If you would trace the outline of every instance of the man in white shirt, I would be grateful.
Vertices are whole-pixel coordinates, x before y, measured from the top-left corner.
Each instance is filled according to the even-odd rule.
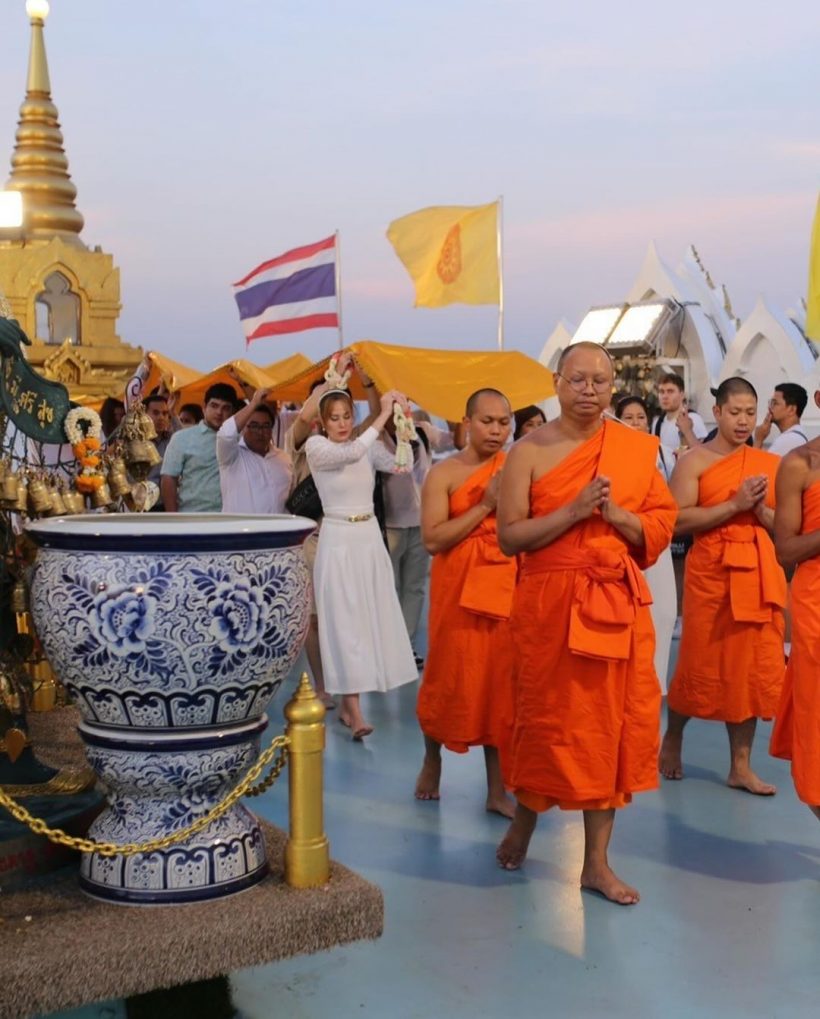
[[[661,413],[653,420],[652,433],[660,438],[661,444],[674,454],[682,447],[690,448],[697,445],[707,437],[707,428],[702,418],[696,412],[688,410],[685,394],[685,386],[683,378],[676,374],[670,373],[664,375],[657,384],[657,395]]]
[[[255,391],[249,403],[224,422],[217,433],[216,448],[222,496],[222,511],[230,513],[269,514],[283,513],[291,485],[292,465],[288,455],[272,445],[271,439],[275,423],[274,412],[264,402],[268,392],[267,388]]]
[[[754,446],[762,447],[771,430],[772,423],[776,425],[780,433],[767,448],[767,451],[781,457],[809,440],[801,426],[800,421],[808,401],[807,391],[800,385],[792,383],[783,383],[776,386],[772,397],[769,402],[768,412],[762,423],[754,431]]]

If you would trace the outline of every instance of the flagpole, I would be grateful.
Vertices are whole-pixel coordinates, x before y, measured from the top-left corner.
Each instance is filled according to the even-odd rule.
[[[342,299],[341,280],[341,259],[340,232],[337,228],[335,232],[335,246],[336,250],[335,267],[335,285],[337,301],[338,335],[338,350],[343,349]]]
[[[504,304],[503,271],[502,227],[503,211],[503,195],[498,196],[497,227],[497,256],[499,283],[498,324],[498,334],[497,339],[499,352],[504,350],[504,325],[503,314]]]

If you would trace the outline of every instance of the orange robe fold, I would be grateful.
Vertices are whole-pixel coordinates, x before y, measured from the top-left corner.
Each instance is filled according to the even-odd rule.
[[[677,667],[669,689],[668,706],[675,711],[688,716],[738,723],[753,717],[771,718],[777,709],[784,673],[784,610],[787,592],[785,576],[777,561],[772,540],[752,511],[737,514],[726,524],[696,535],[685,568],[682,633]],[[746,477],[764,474],[769,478],[767,506],[774,506],[774,481],[780,457],[746,446],[711,465],[700,477],[698,506],[711,507],[732,498]]]
[[[678,509],[656,467],[658,440],[608,421],[598,433],[531,485],[531,517],[544,516],[567,504],[599,474],[611,478],[612,500],[641,518],[645,541],[641,548],[633,546],[598,513],[574,526],[545,548],[524,554],[511,618],[515,643],[515,726],[507,781],[521,803],[539,812],[556,805],[563,809],[604,809],[626,805],[634,792],[656,788],[661,691],[654,666],[654,630],[650,611],[651,597],[641,570],[653,564],[670,541]]]
[[[471,745],[489,745],[502,749],[508,744],[512,728],[512,644],[509,620],[517,572],[516,559],[505,556],[498,546],[495,514],[490,514],[459,544],[434,556],[431,570],[428,633],[428,653],[417,703],[417,715],[424,734],[455,752],[466,752]],[[506,454],[500,452],[483,464],[449,497],[450,518],[462,515],[480,501],[490,480],[502,467]]]
[[[791,760],[791,770],[797,795],[804,802],[813,806],[820,805],[820,613],[820,555],[799,564],[791,583],[792,636],[790,656],[770,745],[770,752],[773,756]],[[820,482],[815,482],[803,494],[802,534],[820,529]]]

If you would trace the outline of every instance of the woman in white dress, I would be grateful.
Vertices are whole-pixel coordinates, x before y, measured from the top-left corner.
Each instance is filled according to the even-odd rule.
[[[310,437],[306,443],[306,457],[323,505],[324,515],[318,542],[314,574],[321,653],[327,692],[343,696],[338,719],[352,730],[353,740],[361,740],[374,730],[362,717],[359,694],[371,691],[385,691],[419,678],[396,590],[392,565],[374,514],[373,497],[375,471],[395,472],[395,458],[377,438],[397,403],[407,406],[406,398],[393,390],[381,396],[381,412],[362,435],[351,440],[355,419],[351,397],[345,390],[331,390],[322,397],[319,410],[324,434]]]
[[[667,677],[672,637],[677,616],[677,595],[671,549],[667,547],[654,565],[644,572],[653,598],[651,609],[656,636],[655,666],[663,694],[667,694]],[[628,426],[641,431],[649,432],[649,418],[645,402],[639,397],[628,396],[621,399],[616,406],[616,417]],[[658,467],[667,482],[674,468],[674,457],[661,444],[658,459]]]

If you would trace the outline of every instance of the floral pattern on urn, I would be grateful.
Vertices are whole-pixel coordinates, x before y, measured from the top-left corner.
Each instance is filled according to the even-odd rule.
[[[87,552],[52,549],[38,557],[31,588],[38,634],[52,663],[87,721],[125,727],[164,728],[217,725],[258,718],[292,666],[304,641],[308,620],[308,575],[301,548],[282,548],[274,552],[141,554],[136,551],[90,557]]]

